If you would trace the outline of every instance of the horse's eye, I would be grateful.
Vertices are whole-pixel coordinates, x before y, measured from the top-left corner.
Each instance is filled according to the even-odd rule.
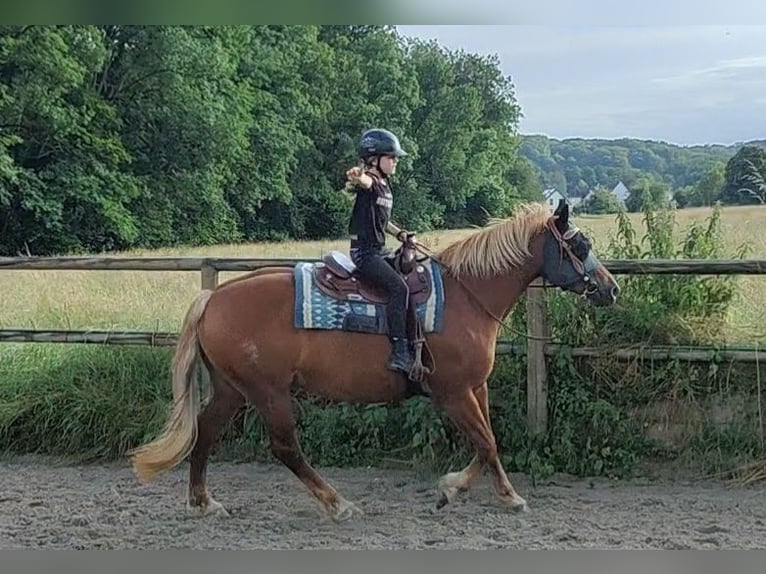
[[[582,238],[578,240],[571,243],[571,247],[573,252],[576,256],[582,260],[587,258],[590,248],[590,244],[586,238]]]

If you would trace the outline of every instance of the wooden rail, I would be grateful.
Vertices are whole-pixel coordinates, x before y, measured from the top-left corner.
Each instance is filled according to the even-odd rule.
[[[221,271],[243,272],[273,265],[282,266],[292,266],[301,261],[316,261],[313,257],[301,258],[234,258],[212,257],[71,257],[0,257],[0,269],[17,270],[31,269],[44,270],[86,270],[199,271],[206,267]],[[631,259],[627,260],[602,260],[603,264],[613,273],[627,275],[666,274],[685,275],[720,275],[743,274],[759,275],[766,274],[766,260],[697,260],[693,259],[675,260],[647,259]]]
[[[214,288],[218,283],[218,272],[245,272],[272,266],[293,266],[299,261],[316,261],[314,258],[233,258],[207,257],[71,257],[26,257],[0,258],[0,270],[105,270],[128,271],[196,271],[201,273],[200,288]],[[499,340],[496,350],[497,354],[527,354],[527,415],[530,434],[545,433],[547,426],[547,357],[562,351],[564,347],[537,340],[548,336],[549,331],[544,290],[539,282],[534,282],[528,291],[526,300],[527,332],[531,337],[525,346]],[[766,275],[766,260],[604,260],[604,264],[613,274],[630,275]],[[0,331],[0,342],[26,342],[169,346],[176,345],[177,334],[136,331],[111,331],[93,330],[81,331],[12,329]],[[760,362],[766,353],[752,349],[687,348],[634,346],[625,348],[607,349],[588,347],[565,349],[574,357],[600,357],[607,356],[620,360],[653,359],[679,359],[689,361],[710,361],[716,359],[745,362]]]
[[[766,349],[736,347],[732,348],[711,346],[703,347],[657,346],[634,345],[606,349],[602,347],[570,347],[566,345],[533,341],[529,342],[540,347],[535,352],[549,357],[564,352],[574,357],[605,357],[627,361],[639,359],[656,360],[676,359],[694,362],[709,362],[715,360],[743,362],[755,362],[766,361]],[[176,346],[178,333],[124,330],[115,331],[107,330],[57,330],[7,329],[0,331],[0,342],[39,343],[70,343],[164,347]],[[523,355],[530,354],[530,346],[501,339],[496,344],[496,355]]]

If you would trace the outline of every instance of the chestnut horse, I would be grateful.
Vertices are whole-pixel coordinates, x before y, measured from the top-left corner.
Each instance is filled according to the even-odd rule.
[[[293,267],[262,269],[201,292],[191,305],[184,320],[172,364],[173,408],[162,434],[153,441],[130,452],[137,477],[147,482],[160,472],[171,469],[189,455],[188,506],[204,512],[227,512],[212,497],[206,485],[207,460],[222,428],[247,400],[255,405],[268,431],[271,451],[305,486],[334,521],[344,520],[361,511],[337,492],[303,457],[297,436],[292,401],[292,383],[298,380],[307,393],[337,401],[364,403],[399,401],[409,396],[406,377],[385,368],[390,347],[386,337],[340,330],[316,330],[296,328],[294,320],[296,290]],[[493,369],[497,336],[502,322],[532,281],[541,276],[547,283],[578,294],[595,305],[613,305],[619,289],[615,280],[592,251],[589,239],[570,221],[568,207],[563,201],[552,215],[545,204],[525,204],[511,217],[489,225],[431,255],[443,267],[444,314],[441,329],[425,334],[436,369],[428,378],[430,400],[469,438],[476,453],[467,468],[447,474],[439,480],[439,508],[470,487],[485,469],[490,474],[497,496],[512,509],[527,511],[527,503],[515,490],[501,465],[489,417],[487,378]],[[198,368],[206,368],[210,375],[212,396],[199,414],[200,396],[195,377]]]

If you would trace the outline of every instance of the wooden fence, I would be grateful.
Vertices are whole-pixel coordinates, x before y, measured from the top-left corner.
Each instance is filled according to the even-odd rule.
[[[300,259],[167,257],[20,257],[16,258],[0,258],[0,270],[52,270],[197,271],[201,274],[200,288],[213,288],[217,285],[219,272],[245,272],[269,266],[292,266]],[[497,345],[496,354],[527,354],[527,415],[530,432],[536,434],[545,432],[547,425],[547,357],[562,351],[562,346],[538,340],[549,336],[549,331],[544,290],[539,282],[534,282],[528,291],[526,300],[527,332],[531,337],[524,346],[500,340]],[[729,275],[733,274],[766,275],[766,260],[605,260],[604,265],[613,273],[619,275]],[[130,331],[88,331],[7,329],[0,331],[0,342],[86,343],[128,345],[173,346],[176,342],[177,333]],[[621,360],[644,359],[680,359],[690,361],[709,361],[716,357],[730,361],[757,362],[764,357],[755,349],[720,349],[633,346],[607,350],[594,347],[585,347],[566,349],[573,357],[610,357]]]

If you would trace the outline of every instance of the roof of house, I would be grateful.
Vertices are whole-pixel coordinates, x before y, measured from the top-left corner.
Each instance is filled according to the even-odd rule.
[[[560,191],[555,188],[548,188],[544,190],[543,191],[543,196],[546,200],[555,194],[561,195],[560,196],[566,199],[566,195]]]

